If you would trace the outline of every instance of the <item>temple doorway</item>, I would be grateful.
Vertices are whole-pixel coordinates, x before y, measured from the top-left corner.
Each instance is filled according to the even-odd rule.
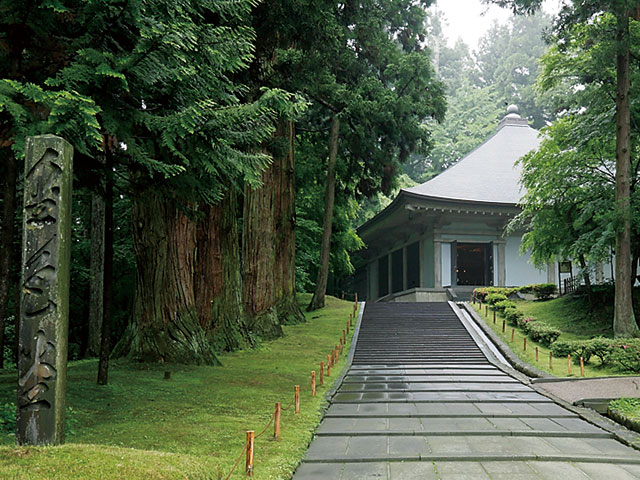
[[[456,285],[488,286],[493,284],[493,245],[490,243],[459,243],[455,242],[455,267],[454,269]]]

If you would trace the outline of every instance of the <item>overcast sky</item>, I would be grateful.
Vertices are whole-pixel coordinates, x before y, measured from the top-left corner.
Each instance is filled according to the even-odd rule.
[[[451,47],[459,36],[472,50],[476,49],[478,41],[489,28],[494,20],[504,24],[511,15],[511,11],[492,5],[486,5],[480,0],[438,0],[436,6],[430,7],[439,9],[445,15],[447,22],[443,27],[445,35]],[[560,0],[545,0],[543,9],[550,13],[557,13]]]

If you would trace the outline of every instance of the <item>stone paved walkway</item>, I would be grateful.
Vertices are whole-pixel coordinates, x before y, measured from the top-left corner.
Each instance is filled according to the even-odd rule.
[[[294,480],[331,479],[349,480],[364,479],[412,480],[417,479],[502,479],[623,480],[640,478],[640,452],[618,442],[607,432],[588,423],[492,364],[472,336],[447,303],[391,303],[387,304],[366,304],[352,363],[331,403],[304,460],[295,473]]]

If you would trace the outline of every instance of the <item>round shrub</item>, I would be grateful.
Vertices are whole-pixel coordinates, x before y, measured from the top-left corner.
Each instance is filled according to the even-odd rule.
[[[508,308],[516,308],[515,302],[508,300],[505,299],[494,304],[493,307],[496,310],[501,313],[504,313],[505,309]]]
[[[494,305],[499,302],[507,300],[507,296],[505,294],[499,293],[489,293],[485,298],[485,302],[491,304],[489,305]]]

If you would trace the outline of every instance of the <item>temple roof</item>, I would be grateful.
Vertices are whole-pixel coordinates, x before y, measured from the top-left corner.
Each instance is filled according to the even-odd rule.
[[[506,204],[516,204],[525,193],[519,183],[522,168],[515,162],[531,150],[537,149],[540,143],[539,132],[529,126],[527,120],[519,116],[517,106],[510,105],[507,114],[499,124],[496,132],[482,144],[451,167],[425,183],[402,190],[414,195],[451,200]]]

